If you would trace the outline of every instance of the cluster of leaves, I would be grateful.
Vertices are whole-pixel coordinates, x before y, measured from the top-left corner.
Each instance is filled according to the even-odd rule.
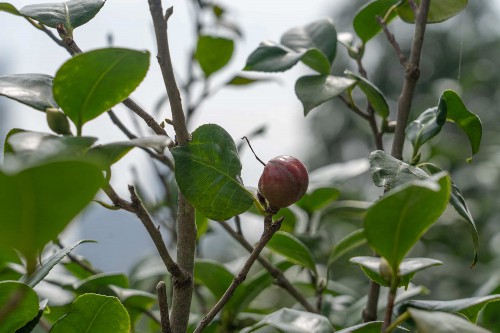
[[[379,321],[360,324],[359,310],[365,298],[331,278],[332,267],[353,250],[367,245],[381,257],[356,256],[350,259],[373,281],[389,288],[392,295],[400,287],[407,289],[398,300],[395,324],[388,329],[415,328],[420,332],[442,332],[445,326],[480,332],[485,331],[477,326],[478,314],[489,302],[499,300],[498,294],[448,301],[420,301],[408,299],[421,293],[425,288],[410,283],[416,272],[443,263],[432,258],[408,258],[408,254],[421,237],[439,219],[449,202],[469,225],[474,245],[474,265],[477,255],[478,239],[476,226],[460,191],[447,174],[436,165],[421,161],[420,148],[440,132],[446,120],[456,123],[468,136],[474,155],[479,149],[482,129],[480,119],[467,109],[457,93],[448,90],[443,93],[436,107],[426,110],[406,128],[406,136],[413,146],[412,159],[406,163],[377,150],[355,167],[335,165],[311,172],[311,186],[306,195],[292,208],[282,209],[279,214],[286,217],[284,227],[268,242],[266,255],[275,270],[261,269],[240,285],[218,318],[206,329],[215,332],[242,328],[242,332],[334,332],[379,332],[383,323]],[[51,332],[65,332],[74,327],[100,332],[129,332],[146,313],[157,330],[156,313],[150,313],[157,296],[132,287],[126,275],[101,273],[77,258],[65,263],[63,259],[84,240],[59,249],[37,264],[37,257],[50,241],[54,241],[70,222],[94,197],[100,188],[107,188],[111,174],[111,166],[135,146],[162,154],[175,144],[166,136],[148,137],[96,146],[97,138],[82,136],[83,126],[128,97],[144,78],[149,66],[149,52],[107,47],[77,55],[64,63],[53,77],[45,74],[16,74],[0,77],[0,94],[46,113],[53,134],[14,129],[9,132],[4,149],[5,162],[0,172],[0,213],[3,217],[0,254],[0,332],[30,332],[42,318],[52,324]],[[354,28],[362,44],[354,45],[354,36],[338,35],[332,20],[321,20],[286,32],[279,43],[263,42],[248,58],[245,71],[282,72],[301,62],[318,73],[297,79],[295,90],[306,115],[313,109],[331,99],[344,94],[353,107],[352,90],[359,88],[383,124],[389,124],[390,111],[383,92],[362,75],[347,71],[342,75],[331,74],[338,45],[344,45],[353,59],[361,61],[365,44],[381,30],[376,16],[383,17],[386,23],[397,17],[409,22],[415,21],[408,0],[375,0],[360,9],[354,20]],[[248,211],[259,212],[259,202],[253,189],[244,187],[240,179],[241,165],[235,143],[222,127],[211,124],[201,126],[193,132],[190,143],[171,149],[175,164],[175,182],[201,216],[221,223]],[[7,3],[0,3],[0,10],[23,17],[40,30],[62,23],[69,34],[96,15],[105,1],[72,0],[65,3],[27,6],[19,10]],[[363,219],[363,226],[329,248],[327,258],[315,256],[310,235],[318,228],[314,224],[321,216],[342,210],[354,212]],[[191,74],[189,81],[200,79],[208,86],[209,79],[228,64],[233,54],[234,39],[206,34],[200,30],[194,57],[203,75],[202,79]],[[316,313],[294,309],[258,306],[258,296],[272,289],[276,271],[295,270],[297,277],[292,284],[307,298],[304,302],[318,304]],[[236,276],[222,263],[200,259],[196,261],[194,280],[207,296],[209,305],[220,299]],[[338,202],[340,182],[365,171],[369,166],[375,185],[385,188],[386,193],[374,203]],[[47,305],[47,299],[38,295],[33,288],[47,278],[47,274],[59,262],[73,278],[74,282],[49,281],[72,293],[72,302],[58,306]],[[468,1],[449,0],[430,5],[429,24],[446,20],[463,9]],[[238,30],[226,21],[222,7],[204,5],[202,9],[211,11],[217,23],[238,35]],[[226,83],[234,85],[253,83],[254,79],[236,75]],[[194,308],[189,330],[194,330],[201,311]],[[146,277],[158,280],[164,274],[154,271]],[[196,102],[187,108],[188,116],[197,106]],[[74,137],[69,120],[77,131]]]

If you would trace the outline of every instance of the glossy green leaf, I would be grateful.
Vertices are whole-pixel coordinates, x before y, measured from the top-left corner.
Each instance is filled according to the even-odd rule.
[[[208,77],[212,74],[218,71],[228,64],[233,54],[234,48],[234,41],[230,39],[206,35],[198,36],[197,47],[195,56],[206,77]]]
[[[333,23],[330,19],[322,19],[317,21],[316,21],[302,27],[292,28],[283,35],[281,39],[281,44],[295,51],[300,52],[304,50],[317,49],[328,59],[329,63],[332,63],[336,54],[337,35],[335,27]]]
[[[231,283],[235,276],[230,272],[221,264],[215,261],[206,259],[198,259],[195,263],[195,273],[194,278],[196,283],[203,285],[208,288],[213,295],[215,299],[221,298],[224,293]]]
[[[411,300],[403,303],[400,312],[403,312],[407,308],[416,308],[428,311],[438,311],[461,314],[473,323],[477,321],[479,312],[491,302],[496,302],[500,301],[500,294],[495,295],[491,295],[479,297],[474,297],[462,299],[457,299],[449,301],[418,300]]]
[[[441,97],[446,102],[447,108],[447,120],[455,123],[465,132],[469,139],[473,155],[479,151],[482,135],[482,124],[478,116],[468,110],[458,94],[452,90],[445,90]]]
[[[129,286],[128,277],[121,273],[99,273],[81,281],[75,283],[73,286],[74,291],[79,294],[92,293],[100,294],[111,295],[115,296],[115,294],[109,286],[115,286],[123,288],[128,288]]]
[[[41,111],[44,111],[48,108],[57,108],[57,104],[53,96],[52,89],[54,77],[43,74],[11,74],[13,75],[0,76],[0,95],[17,101]]]
[[[336,333],[380,333],[381,331],[383,322],[381,321],[376,321],[372,322],[369,322],[353,326],[340,330],[336,331]]]
[[[372,83],[366,79],[361,76],[350,71],[347,70],[343,73],[348,77],[356,80],[356,84],[366,96],[371,105],[375,111],[378,115],[385,119],[389,116],[390,111],[385,97],[381,91]]]
[[[18,249],[29,258],[35,258],[38,251],[49,241],[55,238],[92,199],[102,185],[103,177],[101,172],[95,165],[80,161],[59,161],[40,165],[23,170],[16,174],[0,172],[0,214],[3,218],[1,224],[0,242]]]
[[[42,262],[30,276],[25,275],[19,280],[22,282],[27,284],[28,286],[33,287],[35,286],[46,277],[53,267],[57,264],[77,246],[83,243],[96,242],[92,240],[81,240],[77,242],[58,251]]]
[[[295,88],[295,92],[302,104],[304,109],[304,115],[307,115],[311,110],[329,100],[339,95],[356,83],[356,81],[348,78],[328,75],[314,75],[310,76],[303,76],[296,81]]]
[[[451,188],[450,203],[455,209],[460,216],[463,217],[468,224],[470,229],[474,248],[474,256],[472,266],[476,264],[478,257],[479,240],[478,231],[472,215],[469,210],[464,198],[460,190],[456,184],[451,180]],[[421,167],[425,167],[427,169],[433,174],[441,172],[442,170],[433,164],[429,163],[421,164]]]
[[[406,129],[406,135],[412,144],[414,151],[414,156],[420,150],[421,146],[440,132],[446,121],[446,104],[440,101],[439,107],[434,107],[426,110],[416,119],[409,124]]]
[[[408,311],[416,325],[419,333],[449,333],[453,332],[470,333],[490,333],[490,331],[473,324],[462,317],[445,312],[420,310],[413,308],[409,308]]]
[[[339,189],[333,188],[322,187],[314,189],[311,193],[306,193],[296,204],[304,210],[310,214],[325,207],[329,204],[334,201],[339,197],[340,193]]]
[[[356,33],[364,43],[368,42],[372,38],[378,34],[382,29],[382,28],[377,19],[377,15],[382,18],[386,17],[386,24],[388,24],[393,18],[397,16],[395,10],[392,10],[387,16],[387,12],[402,0],[374,0],[363,6],[356,14],[353,20],[353,26]]]
[[[153,305],[157,303],[157,295],[140,290],[129,289],[111,286],[111,288],[120,301],[126,309],[129,315],[132,326],[139,318],[140,315],[146,313],[144,312],[150,311]]]
[[[394,189],[376,202],[367,211],[364,222],[365,234],[368,243],[378,254],[387,259],[393,271],[397,271],[402,260],[413,246],[433,223],[435,223],[444,211],[449,200],[451,184],[448,175],[440,173],[424,181],[415,181]]]
[[[237,314],[247,309],[251,302],[263,291],[275,283],[275,279],[267,270],[263,269],[258,273],[247,278],[236,290],[224,310],[224,316],[234,319]],[[290,262],[284,261],[279,263],[274,264],[274,267],[284,272],[294,265]]]
[[[128,313],[124,307],[116,297],[107,296],[92,294],[85,294],[78,297],[72,304],[69,312],[53,325],[50,333],[78,333],[82,332],[105,333],[113,332],[114,333],[129,333],[130,329],[130,321]]]
[[[0,11],[4,11],[14,15],[18,15],[19,16],[21,15],[17,9],[16,7],[9,3],[4,2],[0,2]]]
[[[253,78],[240,75],[236,75],[233,77],[228,81],[227,81],[226,85],[235,86],[244,86],[249,85],[254,83],[258,83],[275,81],[277,81],[270,78]]]
[[[59,69],[55,76],[53,90],[54,96],[59,105],[69,118],[80,128],[84,123],[97,117],[125,99],[131,94],[144,78],[149,66],[149,52],[118,48],[105,48],[80,54],[66,61]]]
[[[73,159],[83,156],[97,139],[94,137],[84,137],[58,136],[45,133],[21,130],[17,130],[15,133],[9,132],[4,148],[5,151],[13,153],[12,157],[6,156],[5,166],[11,168],[24,168],[41,163],[45,161],[51,161],[69,159]]]
[[[187,145],[176,147],[171,150],[175,160],[175,175],[177,183],[181,191],[188,199],[193,206],[206,216],[214,220],[223,221],[240,214],[249,209],[253,202],[253,196],[242,184],[240,180],[241,164],[234,142],[229,134],[220,126],[213,124],[207,124],[201,126],[192,133],[192,139]]]
[[[284,71],[294,66],[300,60],[306,65],[322,74],[327,75],[330,71],[330,67],[336,53],[336,30],[331,20],[327,19],[323,19],[304,26],[291,29],[282,36],[281,44],[270,42],[264,42],[248,57],[245,70],[269,72],[275,72]]]
[[[315,262],[310,251],[303,242],[291,234],[281,231],[277,231],[268,243],[267,247],[273,251],[283,256],[291,262],[301,266],[309,269],[316,274],[316,267]]]
[[[133,139],[126,141],[114,142],[93,147],[87,152],[87,156],[103,163],[103,166],[107,168],[111,165],[117,162],[135,147],[146,148],[151,148],[159,152],[163,153],[165,148],[173,144],[172,140],[167,136],[154,136],[150,137],[145,137]]]
[[[71,0],[66,2],[36,4],[28,5],[19,10],[22,15],[38,21],[49,27],[56,28],[57,23],[64,23],[67,29],[75,28],[84,24],[91,20],[99,11],[104,4],[106,0]],[[67,21],[66,15],[69,14],[70,28],[65,24]],[[68,11],[66,14],[66,5]]]
[[[367,243],[364,233],[364,229],[359,229],[347,235],[335,244],[332,248],[329,255],[328,263],[328,267],[331,267],[332,264],[342,256],[351,251]]]
[[[2,309],[2,319],[0,327],[0,333],[11,333],[22,327],[27,323],[37,316],[39,309],[39,302],[38,297],[35,291],[25,284],[17,281],[0,281],[0,309]],[[14,307],[11,306],[12,302],[16,302]]]
[[[442,22],[456,15],[464,9],[468,5],[468,0],[441,0],[439,1],[431,1],[430,5],[427,19],[427,23],[437,23]],[[415,21],[414,13],[408,1],[403,1],[401,5],[397,7],[397,13],[401,19],[405,21],[405,22],[414,23]],[[420,5],[420,0],[416,0],[417,5]]]
[[[294,333],[330,333],[334,332],[334,329],[327,318],[318,314],[286,308],[284,308],[266,316],[262,320],[250,327],[248,327],[240,331],[240,333],[260,332],[259,328],[270,326],[277,329],[281,332]]]

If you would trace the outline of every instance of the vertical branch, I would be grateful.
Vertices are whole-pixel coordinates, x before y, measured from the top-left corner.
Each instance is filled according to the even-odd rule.
[[[193,275],[196,240],[196,230],[194,209],[183,195],[179,191],[177,223],[178,227],[177,252],[177,262],[181,269],[190,277],[185,281],[180,281],[174,278],[173,281],[173,296],[171,316],[171,328],[174,333],[184,333],[187,328],[194,285],[193,284]],[[186,122],[179,90],[176,83],[170,55],[167,31],[167,20],[173,12],[172,6],[167,10],[164,17],[161,0],[148,0],[154,27],[158,50],[157,58],[162,74],[172,111],[172,121],[176,136],[179,145],[184,145],[188,143],[190,136],[186,126]]]
[[[398,104],[397,121],[392,148],[392,156],[398,159],[402,160],[403,149],[405,138],[405,131],[407,124],[415,88],[420,75],[420,71],[419,66],[427,20],[430,2],[430,0],[422,0],[418,9],[416,12],[416,17],[414,34],[409,61],[405,65],[405,76],[402,91],[398,99]]]
[[[172,333],[172,331],[170,325],[169,313],[166,286],[164,281],[160,281],[157,285],[156,289],[158,298],[160,312],[161,324],[162,333]]]

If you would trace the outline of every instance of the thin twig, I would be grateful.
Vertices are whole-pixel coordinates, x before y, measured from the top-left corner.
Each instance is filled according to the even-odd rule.
[[[82,53],[82,51],[71,36],[70,37],[67,31],[63,24],[64,23],[59,23],[55,26],[65,46],[69,53],[73,56]]]
[[[279,229],[284,218],[282,217],[273,222],[272,219],[272,215],[265,216],[264,225],[264,230],[262,235],[243,267],[233,280],[232,282],[224,294],[209,312],[201,321],[193,333],[199,333],[210,323],[231,298],[236,289],[245,279],[250,269],[259,257],[260,253],[272,237]]]
[[[388,294],[387,304],[384,321],[383,326],[383,332],[386,332],[387,328],[390,326],[392,319],[392,315],[396,296],[397,290],[397,284],[393,282],[391,284],[390,290]]]
[[[160,281],[157,285],[156,288],[158,299],[160,313],[162,333],[172,333],[170,325],[168,303],[166,285],[164,281]]]
[[[151,115],[144,110],[135,102],[132,99],[128,98],[121,102],[124,105],[132,111],[141,118],[142,118],[147,125],[158,135],[162,135],[167,136],[167,134],[165,130],[160,125]]]
[[[245,136],[243,136],[242,139],[245,139],[249,147],[257,160],[264,166],[266,166],[266,163],[265,163],[258,157],[253,149],[253,148],[250,143],[248,138]]]
[[[405,130],[407,125],[413,97],[416,85],[420,75],[419,64],[422,51],[428,13],[430,4],[430,0],[422,0],[417,11],[413,41],[409,60],[405,68],[405,77],[401,94],[398,99],[397,123],[395,131],[391,155],[396,158],[402,160],[403,149],[405,138]]]
[[[141,200],[136,193],[134,186],[130,185],[128,187],[131,197],[131,205],[136,215],[144,225],[155,245],[167,269],[171,274],[174,277],[179,281],[184,282],[189,279],[189,278],[172,258],[163,240],[161,233],[155,226],[149,214],[146,210]]]
[[[396,54],[397,55],[402,66],[405,67],[408,61],[408,60],[402,51],[397,41],[396,41],[395,37],[389,30],[386,23],[381,16],[377,16],[378,23],[379,23],[389,42],[395,50]]]
[[[257,260],[276,280],[276,284],[282,288],[286,291],[298,301],[307,311],[312,312],[317,312],[315,308],[310,304],[299,290],[297,290],[285,276],[281,270],[277,268],[270,262],[262,256],[258,256]],[[218,222],[229,234],[232,237],[249,252],[252,253],[254,249],[252,245],[239,233],[233,230],[227,223],[223,222]]]
[[[343,96],[341,95],[336,96],[352,111],[359,116],[364,119],[367,120],[369,119],[369,115],[360,109],[358,106],[351,102]]]

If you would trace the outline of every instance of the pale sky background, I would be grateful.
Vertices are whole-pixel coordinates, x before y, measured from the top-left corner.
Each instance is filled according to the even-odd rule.
[[[249,86],[245,88],[226,88],[205,102],[191,125],[190,131],[205,123],[216,123],[225,128],[238,143],[240,138],[263,124],[268,124],[268,134],[252,141],[253,146],[263,160],[268,160],[278,155],[290,154],[300,158],[306,156],[308,131],[307,123],[311,118],[304,118],[301,105],[293,91],[295,80],[309,69],[299,64],[288,72],[275,75],[281,83],[267,83]],[[114,46],[149,50],[151,54],[151,65],[147,77],[131,96],[146,110],[151,111],[164,89],[156,59],[156,45],[147,0],[108,0],[93,20],[75,30],[74,35],[76,42],[84,51],[107,46],[107,36],[110,32],[114,38]],[[280,36],[287,30],[325,17],[334,5],[340,5],[341,1],[313,0],[302,1],[276,0],[251,0],[229,1],[218,1],[227,11],[228,18],[238,23],[245,36],[235,47],[235,56],[225,70],[215,77],[214,82],[226,80],[243,68],[247,56],[264,40],[279,41]],[[107,270],[121,270],[154,250],[147,234],[138,220],[127,212],[109,212],[91,203],[94,208],[86,213],[78,224],[73,223],[70,229],[71,239],[89,238],[98,240],[99,244],[82,245],[78,252],[91,257],[92,263]],[[46,36],[20,18],[0,11],[0,75],[19,73],[43,73],[53,76],[69,55]],[[169,21],[169,36],[174,67],[181,80],[187,66],[186,58],[195,41],[190,0],[163,1],[164,8],[174,5],[174,14]],[[10,129],[15,127],[49,132],[43,113],[2,97],[1,112],[9,117],[4,127]],[[105,114],[84,126],[84,134],[98,137],[100,143],[127,139],[112,123]],[[144,156],[141,151],[133,151],[114,167],[112,183],[120,194],[127,196],[126,185],[131,182],[130,167]],[[242,177],[246,185],[256,187],[262,167],[246,149],[241,157],[243,166]],[[126,123],[130,124],[128,113],[123,106],[116,106],[115,111]],[[50,2],[46,1],[12,1],[8,1],[19,9],[28,4]],[[146,179],[152,170],[146,165],[138,163],[139,174]],[[174,130],[167,128],[170,135]],[[3,146],[3,135],[0,141]]]

